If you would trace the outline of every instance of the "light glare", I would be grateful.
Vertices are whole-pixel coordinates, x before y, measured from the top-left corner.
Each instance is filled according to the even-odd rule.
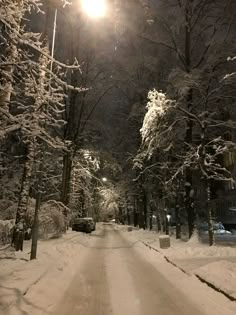
[[[88,15],[95,18],[101,17],[105,15],[106,11],[106,1],[104,0],[82,0],[82,5],[83,9],[86,13]]]

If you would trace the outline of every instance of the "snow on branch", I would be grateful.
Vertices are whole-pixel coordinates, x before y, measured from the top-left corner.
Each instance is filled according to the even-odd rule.
[[[63,9],[66,5],[70,5],[73,3],[71,1],[65,0],[61,0],[63,4]]]
[[[236,72],[231,72],[233,73],[226,74],[223,79],[226,80],[228,80],[234,78],[235,81],[236,76]],[[236,56],[232,57],[228,57],[227,60],[228,61],[236,61]]]
[[[235,141],[227,141],[222,134],[232,131],[236,127],[236,123],[233,119],[233,117],[223,120],[219,113],[216,113],[214,107],[204,111],[198,110],[192,111],[185,107],[181,100],[179,102],[171,100],[163,93],[156,90],[151,90],[148,95],[147,112],[144,118],[141,130],[142,142],[139,152],[134,160],[134,167],[139,170],[138,180],[141,175],[150,171],[154,165],[158,165],[159,172],[166,178],[165,182],[169,185],[185,172],[186,169],[198,170],[203,178],[224,181],[232,180],[232,175],[225,165],[225,158],[230,154],[236,150],[236,145]],[[193,127],[192,142],[184,141],[189,120]],[[157,162],[153,164],[150,159],[153,155]]]
[[[228,61],[232,61],[236,60],[236,56],[232,57],[228,57],[227,60]]]
[[[147,108],[147,112],[144,118],[143,125],[140,131],[141,132],[142,140],[143,144],[148,146],[148,154],[151,154],[154,143],[159,130],[159,127],[163,121],[165,115],[170,109],[174,107],[175,102],[167,98],[165,94],[154,89],[148,93],[148,100],[149,100],[146,107]]]

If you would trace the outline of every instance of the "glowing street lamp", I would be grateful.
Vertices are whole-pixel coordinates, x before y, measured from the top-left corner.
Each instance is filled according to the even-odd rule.
[[[81,2],[82,8],[87,15],[93,18],[97,18],[102,17],[106,14],[107,9],[107,5],[106,1],[108,0],[80,0]],[[51,60],[50,66],[50,70],[52,73],[53,67],[53,63],[55,46],[55,42],[57,23],[57,9],[55,9],[54,20],[54,24],[52,38]],[[67,4],[67,1],[64,1],[64,5],[69,4],[69,1]]]
[[[102,180],[103,182],[107,182],[107,178],[105,177],[103,177]]]
[[[83,10],[85,11],[88,16],[95,18],[103,17],[106,13],[107,6],[106,4],[106,0],[81,0]]]

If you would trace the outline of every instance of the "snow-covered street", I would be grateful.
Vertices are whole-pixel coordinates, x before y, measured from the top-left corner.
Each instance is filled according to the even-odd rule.
[[[173,248],[165,251],[159,249],[156,242],[156,248],[159,252],[152,250],[143,244],[150,242],[153,237],[158,241],[158,235],[153,232],[137,231],[127,232],[127,227],[103,224],[98,224],[97,230],[90,235],[69,231],[62,239],[39,242],[39,259],[35,261],[28,261],[29,257],[28,243],[23,253],[14,254],[8,251],[1,251],[0,270],[0,313],[5,315],[32,314],[36,315],[45,314],[59,315],[74,314],[109,314],[120,315],[159,314],[163,315],[170,314],[212,314],[213,308],[216,315],[221,314],[233,315],[236,311],[236,303],[230,300],[222,294],[217,292],[202,282],[190,271],[186,273],[166,261],[165,256],[169,250],[169,256],[178,250]],[[222,264],[230,264],[224,260],[224,262],[215,262],[215,275]],[[228,283],[230,274],[232,283],[235,270],[231,268],[226,276]],[[202,265],[198,273],[206,274],[207,265]],[[155,245],[154,238],[151,242]],[[231,265],[235,267],[235,262]]]
[[[0,274],[0,315],[236,315],[236,73],[235,69],[236,57],[236,0],[15,0],[0,0]]]

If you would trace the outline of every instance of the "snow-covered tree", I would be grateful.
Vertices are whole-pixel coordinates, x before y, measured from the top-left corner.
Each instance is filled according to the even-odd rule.
[[[71,67],[52,59],[48,50],[42,42],[45,38],[41,39],[40,35],[29,30],[26,20],[30,20],[35,13],[40,11],[41,6],[38,0],[7,1],[3,0],[1,6],[0,24],[2,29],[1,36],[1,42],[3,49],[3,53],[0,60],[1,82],[1,105],[0,109],[1,113],[1,130],[2,142],[9,133],[17,134],[20,139],[21,145],[25,150],[24,168],[23,173],[16,216],[16,227],[13,242],[18,250],[19,236],[22,240],[23,231],[25,227],[25,218],[27,211],[27,206],[30,193],[32,186],[32,173],[38,169],[40,175],[42,172],[41,166],[45,157],[45,154],[49,147],[59,150],[65,149],[64,142],[60,140],[61,134],[61,130],[64,124],[63,118],[65,91],[71,88],[62,78],[61,74],[65,68]],[[51,72],[53,62],[56,66],[56,71]],[[78,69],[78,66],[72,66],[73,69]],[[40,150],[45,152],[41,155]]]
[[[19,77],[15,76],[15,72],[20,68],[23,69],[29,63],[28,58],[28,52],[25,56],[24,44],[28,44],[29,46],[34,45],[36,49],[39,47],[38,36],[29,32],[25,32],[24,28],[22,25],[22,20],[26,13],[27,13],[34,9],[40,10],[40,1],[36,0],[1,0],[0,13],[0,19],[1,35],[0,40],[2,52],[0,58],[0,73],[1,77],[0,88],[0,107],[1,111],[0,115],[1,123],[0,133],[2,138],[7,131],[11,131],[18,128],[17,120],[9,113],[9,109],[11,98],[16,93],[15,86],[16,82],[19,82]]]
[[[167,63],[165,71],[166,87],[163,89],[162,81],[157,85],[161,89],[168,92],[169,97],[176,100],[180,106],[190,114],[197,115],[209,109],[212,113],[215,111],[219,113],[223,108],[231,107],[234,88],[222,80],[225,73],[228,73],[227,56],[232,55],[234,44],[234,35],[233,28],[235,16],[232,9],[236,4],[232,1],[225,2],[219,1],[205,1],[199,0],[177,1],[167,0],[169,1],[160,1],[155,4],[150,2],[150,7],[152,11],[153,21],[152,27],[146,28],[140,36],[148,42],[158,46],[160,48],[158,56],[161,61],[167,60],[166,56],[160,55],[161,48],[168,56],[169,66]],[[188,214],[188,219],[190,226],[190,235],[192,234],[194,217],[194,213],[192,189],[194,175],[191,168],[187,168],[185,175],[186,188],[185,193],[185,207]],[[187,150],[195,140],[196,128],[195,122],[189,114],[182,122],[181,137]],[[211,16],[208,12],[214,12]],[[218,107],[215,105],[218,101]],[[220,109],[219,103],[222,104]]]
[[[173,184],[181,175],[185,174],[186,169],[190,168],[195,174],[199,174],[206,191],[205,196],[208,200],[208,212],[210,220],[209,228],[210,240],[212,246],[212,239],[213,235],[211,218],[210,193],[210,185],[211,181],[230,181],[234,180],[230,170],[225,167],[224,162],[224,156],[230,151],[235,150],[236,144],[234,140],[225,139],[223,135],[227,132],[232,132],[236,125],[235,116],[227,119],[221,116],[213,105],[204,112],[200,110],[195,113],[193,113],[182,107],[181,103],[170,100],[164,93],[154,90],[149,93],[149,100],[146,113],[141,131],[142,139],[141,151],[137,157],[136,164],[139,167],[145,159],[149,159],[156,152],[159,158],[159,167],[163,169],[162,177],[167,176],[164,181],[168,184]],[[185,142],[182,125],[190,119],[194,127],[194,134],[195,140],[190,144]],[[189,182],[184,184],[189,186]],[[174,159],[171,158],[174,153]]]

